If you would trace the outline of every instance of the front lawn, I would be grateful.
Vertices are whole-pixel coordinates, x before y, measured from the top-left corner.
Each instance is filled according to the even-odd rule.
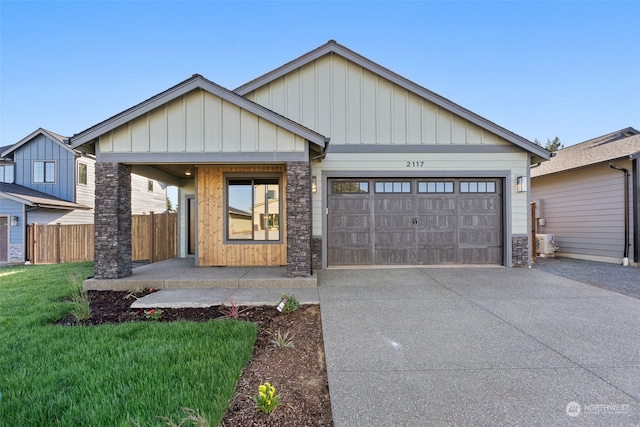
[[[167,426],[166,422],[158,417],[168,417],[177,424],[185,416],[181,407],[193,408],[213,426],[217,426],[234,393],[236,382],[251,355],[258,328],[253,323],[230,320],[197,323],[181,321],[168,323],[144,322],[112,325],[63,327],[52,323],[68,313],[72,305],[61,301],[73,292],[67,277],[77,271],[85,278],[93,273],[92,262],[44,266],[0,267],[0,425],[15,426]]]

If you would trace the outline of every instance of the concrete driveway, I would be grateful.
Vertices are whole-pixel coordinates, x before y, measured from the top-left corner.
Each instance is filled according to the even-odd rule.
[[[534,425],[546,426],[640,425],[640,300],[532,269],[489,268],[428,268],[325,270],[319,272],[319,289],[328,374],[335,426]]]

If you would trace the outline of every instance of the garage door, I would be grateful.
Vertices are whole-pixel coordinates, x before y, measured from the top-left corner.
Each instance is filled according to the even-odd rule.
[[[502,264],[502,181],[498,179],[330,179],[328,191],[328,265],[382,265],[403,264],[407,265],[452,264]]]

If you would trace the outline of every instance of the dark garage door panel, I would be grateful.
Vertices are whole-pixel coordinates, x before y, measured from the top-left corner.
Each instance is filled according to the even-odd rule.
[[[496,178],[496,193],[459,193],[459,180],[454,180],[455,193],[416,193],[417,179],[412,179],[412,193],[374,193],[376,179],[362,179],[369,182],[370,193],[328,194],[328,265],[405,264],[502,264],[502,208],[501,181]]]
[[[328,205],[330,212],[335,212],[336,214],[328,216],[328,228],[330,231],[328,241],[328,265],[363,265],[372,264],[371,217],[371,198],[358,194],[341,194],[341,197],[329,198]]]

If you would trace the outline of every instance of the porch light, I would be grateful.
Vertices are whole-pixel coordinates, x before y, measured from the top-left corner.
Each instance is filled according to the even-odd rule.
[[[18,224],[18,217],[16,216],[11,216],[11,218],[10,222],[11,226],[17,226]]]
[[[527,190],[527,184],[526,177],[522,176],[518,176],[516,182],[516,191],[519,192],[526,192]]]
[[[185,176],[190,176],[192,175],[192,171],[189,169],[188,169],[184,172]]]
[[[317,192],[317,178],[316,176],[312,176],[311,189],[313,194]]]

